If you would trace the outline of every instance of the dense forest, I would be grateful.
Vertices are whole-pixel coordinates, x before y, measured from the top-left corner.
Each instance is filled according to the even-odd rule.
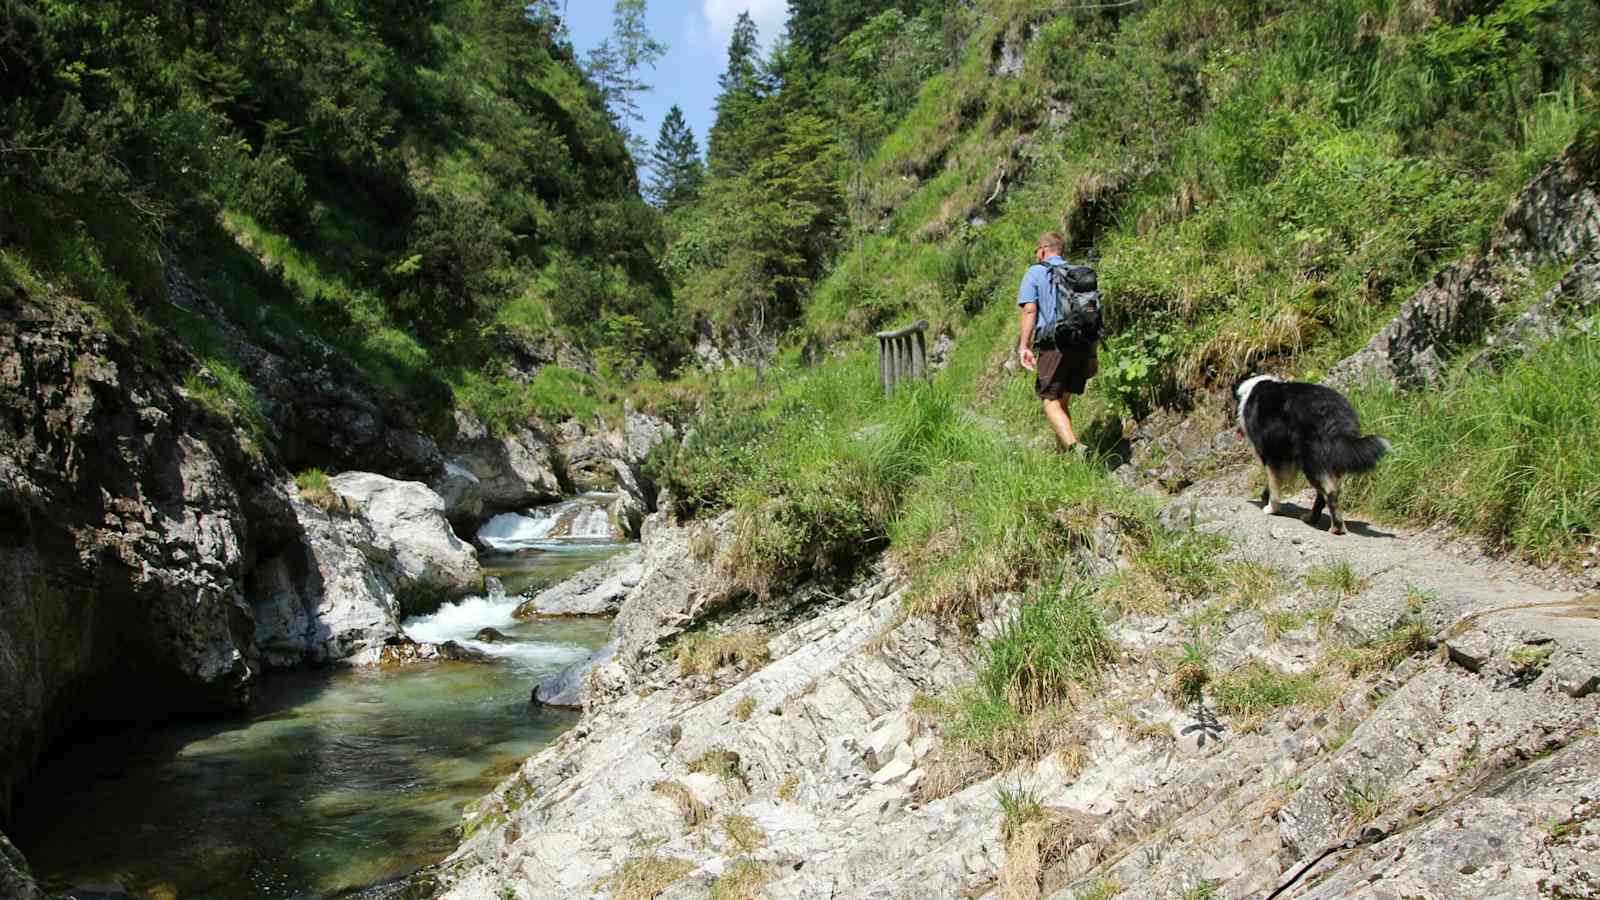
[[[7,2],[0,31],[0,67],[6,71],[0,153],[7,214],[0,222],[6,280],[91,300],[113,326],[131,335],[171,329],[207,355],[207,325],[163,304],[163,267],[180,265],[251,327],[314,335],[344,349],[384,387],[448,403],[447,386],[488,413],[510,400],[498,361],[513,347],[564,328],[579,343],[635,344],[651,334],[650,361],[670,368],[679,352],[670,289],[660,270],[660,219],[640,197],[635,166],[597,82],[584,73],[551,8],[498,2],[302,3],[261,5],[221,1],[147,4]],[[228,359],[210,359],[212,370],[227,371]]]

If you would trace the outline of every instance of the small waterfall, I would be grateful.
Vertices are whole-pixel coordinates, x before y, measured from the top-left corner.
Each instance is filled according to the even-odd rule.
[[[530,549],[559,549],[575,541],[617,541],[622,537],[612,523],[608,507],[614,495],[586,494],[555,504],[514,513],[502,513],[491,518],[477,532],[477,540],[483,545],[501,553]]]
[[[546,639],[530,641],[521,633],[528,630],[527,624],[519,621],[512,614],[521,597],[507,597],[503,589],[496,591],[497,579],[486,596],[471,596],[442,605],[435,613],[408,618],[401,624],[407,635],[416,641],[437,644],[450,640],[523,668],[544,670],[580,659],[590,651],[583,645]],[[477,640],[476,635],[485,628],[492,628],[505,634],[505,640],[487,641]]]

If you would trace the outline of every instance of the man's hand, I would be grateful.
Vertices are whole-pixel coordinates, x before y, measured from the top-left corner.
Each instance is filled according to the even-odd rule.
[[[1024,346],[1019,348],[1019,355],[1021,364],[1023,368],[1031,372],[1036,371],[1036,358],[1035,354],[1031,348]]]

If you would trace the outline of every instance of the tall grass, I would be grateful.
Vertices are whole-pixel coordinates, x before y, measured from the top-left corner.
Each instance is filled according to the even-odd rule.
[[[1371,476],[1353,482],[1346,492],[1348,505],[1394,517],[1426,522],[1444,522],[1486,538],[1493,544],[1543,563],[1569,558],[1600,540],[1600,397],[1593,388],[1600,375],[1600,338],[1582,333],[1549,345],[1495,373],[1469,370],[1445,390],[1414,394],[1381,386],[1356,392],[1353,399],[1368,430],[1388,437],[1395,448]]]
[[[1114,647],[1106,636],[1100,613],[1093,602],[1091,593],[1080,583],[1072,587],[1055,587],[1026,603],[989,643],[978,681],[979,689],[993,697],[1002,697],[1025,715],[1069,702],[1075,686],[1092,684],[1115,657]]]

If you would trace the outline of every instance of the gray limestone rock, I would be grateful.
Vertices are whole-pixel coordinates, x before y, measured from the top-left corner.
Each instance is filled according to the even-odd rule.
[[[556,468],[554,451],[549,440],[536,430],[525,427],[505,436],[495,437],[470,413],[458,410],[455,414],[456,434],[449,446],[453,462],[465,469],[478,479],[484,511],[508,510],[555,501],[562,496],[563,490]]]
[[[541,681],[534,690],[532,699],[543,705],[578,709],[583,707],[585,685],[592,671],[606,664],[614,657],[616,646],[615,641],[607,643],[584,659],[566,667],[555,675]]]
[[[337,511],[329,512],[297,499],[295,509],[302,527],[303,541],[259,565],[247,585],[255,613],[255,641],[265,663],[274,666],[293,666],[304,662],[374,664],[384,643],[400,635],[402,613],[389,567],[373,564],[386,556],[372,525],[363,517]]]
[[[660,417],[634,410],[630,402],[625,404],[624,423],[624,442],[622,448],[622,459],[635,467],[642,463],[654,447],[663,442],[677,439],[677,430],[673,425]]]
[[[657,650],[668,640],[692,626],[695,622],[720,608],[733,590],[725,577],[716,572],[708,559],[697,558],[690,545],[697,531],[703,527],[718,548],[725,544],[732,524],[732,513],[726,513],[711,522],[685,527],[665,523],[659,513],[650,517],[643,528],[640,556],[640,580],[622,605],[613,624],[612,635],[618,644],[616,663],[631,676],[660,665]]]
[[[1009,876],[997,792],[1024,790],[1037,797],[1070,848],[1041,872],[1034,891],[1064,900],[1111,879],[1129,896],[1175,896],[1202,890],[1224,897],[1261,896],[1320,851],[1370,827],[1393,836],[1327,858],[1293,896],[1447,896],[1596,894],[1590,859],[1600,848],[1600,759],[1592,733],[1600,698],[1579,688],[1600,674],[1600,601],[1537,587],[1460,561],[1422,538],[1361,529],[1342,537],[1261,512],[1247,500],[1194,493],[1174,501],[1167,521],[1229,536],[1235,556],[1282,572],[1283,594],[1215,620],[1217,673],[1250,663],[1289,673],[1319,672],[1333,696],[1254,718],[1169,703],[1156,662],[1180,651],[1190,629],[1152,615],[1117,623],[1115,634],[1133,644],[1114,670],[1072,708],[1065,750],[1001,774],[977,774],[966,786],[942,787],[940,723],[912,703],[917,695],[948,696],[971,681],[977,649],[970,638],[901,612],[895,581],[870,578],[822,608],[806,608],[769,638],[770,663],[713,683],[655,663],[669,632],[738,614],[714,600],[715,578],[688,565],[688,535],[653,519],[645,527],[644,577],[617,620],[618,657],[582,666],[540,689],[542,700],[576,681],[585,716],[573,731],[523,766],[472,813],[471,838],[435,873],[446,898],[491,898],[508,883],[524,898],[579,894],[631,859],[643,833],[655,853],[687,860],[693,868],[663,896],[703,895],[713,879],[745,854],[713,829],[690,827],[683,809],[703,805],[702,821],[747,816],[768,838],[754,856],[775,868],[766,897],[993,895]],[[1404,617],[1417,617],[1453,648],[1482,633],[1476,673],[1421,650],[1387,670],[1348,682],[1334,677],[1341,650],[1382,636]],[[1263,616],[1321,607],[1299,576],[1332,560],[1348,560],[1362,585],[1328,612],[1327,623],[1269,638]],[[980,605],[979,634],[992,634],[1017,605],[997,600]],[[738,760],[726,779],[707,774],[705,759]]]
[[[405,615],[431,611],[443,598],[460,596],[483,588],[483,578],[473,546],[457,538],[444,515],[445,502],[420,482],[403,482],[367,472],[347,472],[330,479],[331,490],[347,501],[351,510],[372,526],[373,549],[388,572]]]
[[[513,614],[518,618],[615,615],[623,599],[643,578],[642,554],[639,550],[618,555],[586,569],[539,593],[518,605]]]
[[[587,429],[576,420],[567,420],[556,429],[555,446],[566,474],[573,487],[580,491],[611,491],[617,486],[611,464],[613,452],[611,443],[600,428]]]
[[[180,345],[164,343],[152,355],[133,351],[66,307],[46,309],[23,305],[18,313],[0,316],[0,409],[31,411],[25,416],[0,416],[0,698],[0,817],[9,806],[11,788],[56,737],[87,722],[151,720],[239,709],[249,701],[256,675],[250,608],[241,589],[259,548],[293,540],[294,520],[282,483],[242,432],[176,387],[168,372],[191,372],[194,361]]]
[[[444,514],[453,526],[465,532],[471,532],[483,518],[484,506],[482,485],[477,476],[462,462],[452,458],[443,464],[440,475],[432,482],[431,488],[444,502]]]

